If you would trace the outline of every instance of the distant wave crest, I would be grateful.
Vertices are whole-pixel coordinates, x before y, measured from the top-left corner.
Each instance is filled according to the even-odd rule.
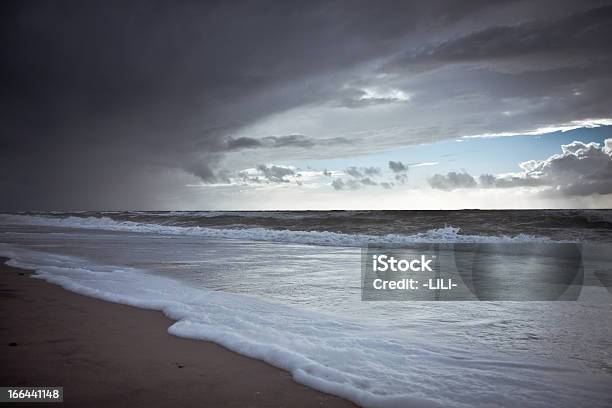
[[[5,223],[11,223],[76,228],[163,234],[170,235],[200,236],[213,238],[236,239],[331,246],[357,247],[369,244],[400,244],[423,243],[468,243],[472,242],[485,243],[526,242],[553,242],[550,238],[524,234],[520,234],[513,236],[465,235],[460,234],[460,229],[452,226],[442,228],[432,229],[425,232],[412,234],[389,234],[383,235],[349,234],[326,231],[308,231],[281,229],[271,229],[258,227],[252,228],[217,228],[193,226],[179,226],[116,220],[106,217],[83,217],[71,216],[63,218],[49,216],[31,215],[16,215],[12,214],[0,216]]]

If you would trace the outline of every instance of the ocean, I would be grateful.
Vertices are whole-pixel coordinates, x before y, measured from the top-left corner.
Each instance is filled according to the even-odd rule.
[[[586,281],[577,301],[465,301],[459,302],[363,301],[361,290],[362,247],[369,245],[387,244],[408,246],[426,243],[453,245],[469,243],[539,245],[554,243],[578,243],[595,254],[583,259],[584,274],[612,274],[612,210],[555,210],[487,211],[466,210],[460,211],[434,211],[178,212],[69,212],[0,214],[0,256],[10,258],[9,264],[37,270],[37,277],[79,293],[119,303],[162,311],[177,322],[168,329],[174,335],[213,341],[239,353],[265,361],[290,372],[296,381],[369,407],[404,406],[517,406],[536,407],[611,406],[612,400],[612,295],[605,287]],[[525,255],[501,255],[506,274],[525,262]]]

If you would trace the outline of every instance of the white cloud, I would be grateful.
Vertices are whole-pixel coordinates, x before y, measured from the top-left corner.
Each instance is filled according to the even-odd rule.
[[[421,162],[423,163],[418,163],[410,165],[410,167],[419,167],[430,166],[434,166],[439,164],[439,162]]]
[[[603,126],[608,126],[612,125],[612,118],[601,118],[599,119],[591,119],[577,120],[565,123],[552,125],[541,127],[535,129],[520,131],[509,132],[489,133],[474,135],[463,136],[462,139],[487,138],[521,136],[536,136],[556,132],[565,132],[582,128],[597,128]],[[508,116],[506,111],[504,115]]]
[[[410,100],[410,95],[403,91],[398,89],[388,89],[372,87],[360,89],[362,93],[358,100],[365,101],[376,101],[399,102],[404,102]]]

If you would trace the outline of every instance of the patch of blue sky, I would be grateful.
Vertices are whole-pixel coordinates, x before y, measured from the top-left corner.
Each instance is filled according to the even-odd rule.
[[[287,164],[302,168],[340,170],[353,166],[365,167],[372,166],[388,169],[388,161],[399,161],[410,164],[433,163],[438,164],[411,168],[411,174],[426,174],[465,170],[475,176],[485,173],[495,174],[520,171],[518,164],[531,159],[543,159],[562,151],[560,146],[576,140],[584,142],[596,142],[602,144],[605,139],[612,137],[612,126],[603,126],[596,128],[582,128],[564,132],[559,131],[535,136],[514,136],[479,138],[451,140],[396,149],[364,155],[331,159],[307,160],[296,160]]]

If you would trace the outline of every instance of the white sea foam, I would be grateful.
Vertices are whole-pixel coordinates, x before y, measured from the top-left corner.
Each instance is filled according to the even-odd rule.
[[[320,390],[341,396],[365,407],[492,407],[545,407],[606,406],[609,402],[610,382],[577,370],[538,360],[499,355],[491,351],[465,348],[413,329],[393,329],[356,323],[334,316],[267,302],[259,298],[197,288],[169,278],[150,274],[140,269],[94,264],[85,259],[32,251],[6,244],[0,244],[0,256],[11,258],[10,265],[37,270],[37,277],[75,292],[114,302],[161,311],[177,322],[167,330],[174,335],[213,341],[239,353],[262,360],[290,372],[296,381]]]
[[[3,223],[13,223],[23,225],[36,225],[132,232],[151,233],[170,235],[188,235],[215,238],[238,239],[333,246],[359,247],[368,244],[408,244],[425,242],[444,243],[468,243],[472,242],[487,243],[553,242],[549,238],[523,234],[512,236],[461,235],[459,228],[449,227],[430,230],[426,232],[408,235],[400,234],[375,235],[359,234],[348,234],[325,231],[309,231],[281,230],[262,228],[247,228],[235,229],[202,227],[196,226],[188,227],[114,220],[107,217],[79,217],[71,216],[63,218],[57,217],[5,214],[0,216]]]

